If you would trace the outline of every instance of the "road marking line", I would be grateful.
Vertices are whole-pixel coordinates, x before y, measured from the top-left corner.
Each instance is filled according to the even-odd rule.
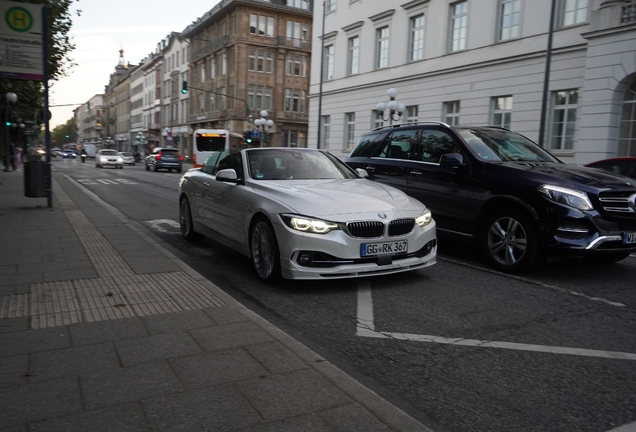
[[[632,423],[626,424],[613,429],[606,432],[636,432],[636,421]]]
[[[177,228],[180,229],[180,225],[179,222],[167,219],[159,219],[157,220],[146,221],[146,223],[150,225],[150,227],[158,231],[163,232],[168,232],[168,230],[160,225],[165,224],[173,228]]]
[[[612,306],[621,307],[626,307],[625,304],[598,297],[592,296],[571,290],[547,284],[522,277],[505,273],[471,264],[456,260],[447,258],[443,258],[438,255],[438,260],[446,261],[452,263],[479,270],[517,280],[526,283],[540,286],[548,289],[566,294],[582,297],[592,301],[601,302]]]
[[[368,280],[358,282],[357,336],[363,337],[384,338],[407,341],[476,347],[481,348],[494,348],[567,355],[572,355],[636,361],[636,354],[632,353],[565,347],[518,343],[458,338],[449,338],[441,336],[412,334],[392,332],[381,332],[375,331],[372,296],[370,284]]]

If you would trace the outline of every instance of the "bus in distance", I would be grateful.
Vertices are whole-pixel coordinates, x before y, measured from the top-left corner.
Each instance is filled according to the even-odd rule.
[[[195,168],[201,167],[210,156],[215,152],[224,152],[234,153],[240,151],[245,145],[242,135],[228,130],[218,129],[198,129],[194,131],[193,154],[193,163]]]

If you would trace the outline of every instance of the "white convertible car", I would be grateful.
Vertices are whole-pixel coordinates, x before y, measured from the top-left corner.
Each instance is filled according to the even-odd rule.
[[[180,180],[180,230],[186,239],[193,240],[204,235],[249,257],[259,278],[268,281],[282,277],[288,279],[329,279],[381,275],[419,269],[435,264],[437,250],[435,222],[426,206],[395,188],[365,179],[364,169],[356,172],[328,152],[311,149],[281,148],[252,148],[235,153],[215,152],[202,168],[189,170]]]

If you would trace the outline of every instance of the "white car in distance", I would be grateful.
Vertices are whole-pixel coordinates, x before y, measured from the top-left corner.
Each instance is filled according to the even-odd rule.
[[[124,162],[122,157],[116,150],[110,149],[103,149],[99,150],[95,157],[96,164],[96,168],[102,168],[106,166],[111,166],[117,169],[117,168],[122,169]]]

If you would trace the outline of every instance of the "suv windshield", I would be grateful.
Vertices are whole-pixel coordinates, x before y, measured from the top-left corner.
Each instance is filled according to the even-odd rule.
[[[483,130],[459,129],[455,131],[463,138],[471,152],[481,159],[488,162],[506,162],[511,161],[560,163],[560,161],[549,153],[528,139],[519,134],[505,130]]]

